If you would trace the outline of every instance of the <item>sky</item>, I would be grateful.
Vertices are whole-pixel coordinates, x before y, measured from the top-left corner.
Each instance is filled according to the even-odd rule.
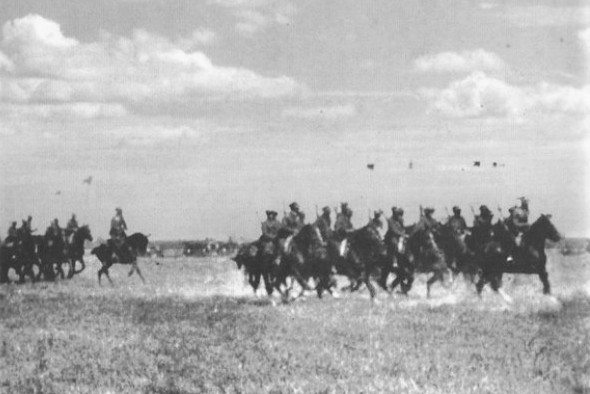
[[[63,226],[73,212],[98,237],[106,238],[115,207],[122,207],[130,232],[141,231],[157,239],[256,238],[267,209],[283,212],[291,201],[298,201],[310,221],[325,204],[333,208],[346,200],[354,211],[353,223],[363,226],[372,210],[382,209],[388,216],[392,206],[404,207],[408,224],[418,219],[420,205],[436,208],[434,216],[442,221],[453,205],[460,205],[469,223],[481,203],[506,212],[522,194],[530,198],[531,220],[548,212],[559,231],[569,236],[590,236],[590,6],[581,1],[545,1],[317,0],[1,0],[0,13],[0,229],[30,214],[39,233],[56,217]]]

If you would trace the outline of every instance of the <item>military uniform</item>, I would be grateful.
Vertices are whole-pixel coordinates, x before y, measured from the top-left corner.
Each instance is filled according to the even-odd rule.
[[[317,218],[314,224],[320,232],[324,241],[326,241],[332,238],[331,220],[329,207],[324,207],[322,215]]]
[[[299,206],[295,203],[290,204],[291,210],[283,219],[283,227],[289,230],[294,235],[298,233],[304,225],[305,217],[303,212],[299,211]]]
[[[71,218],[68,222],[65,231],[65,235],[68,242],[70,241],[70,237],[76,232],[79,227],[76,218],[73,214]]]
[[[272,241],[276,239],[278,232],[282,227],[282,225],[275,217],[271,218],[269,217],[266,221],[262,222],[261,227],[262,233],[261,240],[268,240]]]
[[[351,217],[352,213],[349,209],[348,211],[338,213],[336,219],[334,227],[334,232],[340,236],[344,236],[354,230],[354,227],[351,221]]]
[[[388,229],[385,235],[385,241],[391,251],[395,252],[399,252],[399,243],[400,239],[407,236],[404,225],[403,216],[403,210],[395,207],[392,210],[392,216],[387,219]]]
[[[453,230],[456,234],[463,234],[467,228],[466,222],[464,218],[460,215],[461,211],[456,207],[453,208],[454,215],[449,218],[448,223],[448,224]]]
[[[416,226],[415,231],[423,231],[427,232],[438,233],[440,223],[430,215],[435,211],[431,208],[425,208],[424,212]]]

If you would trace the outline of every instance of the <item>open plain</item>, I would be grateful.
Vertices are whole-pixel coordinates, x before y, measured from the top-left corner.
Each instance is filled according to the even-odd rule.
[[[97,284],[96,273],[99,265],[92,255],[87,257],[87,269],[70,281],[0,286],[0,393],[270,393],[590,393],[590,255],[564,256],[550,251],[548,267],[554,296],[543,296],[537,276],[505,276],[505,290],[514,300],[510,305],[487,289],[479,300],[473,287],[458,279],[447,288],[435,286],[431,299],[425,299],[425,280],[422,275],[408,297],[380,292],[377,304],[371,305],[366,291],[320,300],[313,295],[292,303],[274,305],[264,295],[256,299],[233,262],[226,257],[142,259],[140,265],[147,282],[144,286],[136,276],[127,277],[127,267],[117,265],[110,271],[115,285]]]

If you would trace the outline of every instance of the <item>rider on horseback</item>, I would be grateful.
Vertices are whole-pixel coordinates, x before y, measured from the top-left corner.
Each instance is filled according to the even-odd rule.
[[[72,216],[68,222],[66,227],[64,231],[66,239],[66,240],[68,244],[72,242],[72,237],[74,233],[78,230],[79,226],[76,219],[76,215],[72,213]]]
[[[438,234],[439,230],[440,224],[437,220],[432,217],[432,215],[435,211],[435,209],[431,207],[425,207],[422,214],[422,208],[421,211],[422,215],[418,223],[416,224],[415,231],[420,231],[429,232],[435,235]]]
[[[17,239],[18,230],[16,226],[17,226],[17,222],[13,221],[10,226],[7,233],[7,239],[6,237],[4,244],[9,247],[15,246],[14,245],[14,243]]]
[[[332,236],[331,221],[330,213],[331,215],[331,210],[329,206],[325,206],[322,210],[322,215],[318,216],[314,224],[319,230],[324,242],[328,241]]]
[[[396,255],[401,252],[400,247],[400,239],[407,237],[404,225],[403,218],[404,211],[402,208],[392,207],[392,216],[387,219],[388,229],[385,235],[385,242],[389,249],[392,254]]]
[[[291,210],[283,219],[283,227],[287,229],[294,235],[298,233],[305,224],[305,214],[301,211],[299,206],[297,202],[292,202],[289,206]]]
[[[528,223],[529,210],[528,205],[528,200],[524,197],[520,197],[520,206],[516,206],[510,209],[510,215],[506,222],[508,228],[515,238],[515,240],[518,239],[518,236],[528,231],[530,227]]]
[[[123,248],[126,244],[126,234],[127,226],[122,214],[122,208],[116,208],[116,212],[115,216],[111,220],[111,224],[109,234],[111,237],[109,243],[114,253],[121,257],[122,253],[130,253],[129,247]]]
[[[374,216],[369,221],[368,226],[372,227],[373,229],[377,231],[381,228],[383,224],[382,225],[381,217],[383,213],[383,211],[379,210],[378,211],[374,211]]]
[[[461,213],[461,209],[457,206],[453,206],[453,216],[449,216],[448,224],[453,230],[455,234],[462,235],[467,228],[466,222]]]
[[[345,238],[347,234],[351,233],[354,229],[351,219],[353,212],[348,206],[349,205],[344,201],[341,205],[341,211],[337,215],[334,227],[334,233],[340,238]]]

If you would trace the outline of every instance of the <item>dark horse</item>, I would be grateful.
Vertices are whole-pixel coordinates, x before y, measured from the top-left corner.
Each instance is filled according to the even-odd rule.
[[[84,245],[86,240],[91,241],[93,240],[89,227],[86,225],[80,227],[73,233],[71,241],[66,248],[67,256],[70,266],[67,278],[72,278],[76,274],[81,273],[85,268],[85,263],[83,257],[85,253]],[[76,270],[76,262],[80,262],[82,266],[80,270]]]
[[[233,259],[236,263],[238,268],[244,267],[249,283],[255,294],[259,286],[261,278],[264,280],[266,290],[269,297],[273,291],[272,264],[277,255],[273,242],[261,242],[259,241],[246,244],[240,247],[236,255]]]
[[[476,286],[479,295],[486,282],[490,282],[493,290],[498,291],[501,286],[502,277],[503,273],[537,274],[542,282],[544,294],[550,294],[550,287],[546,265],[547,257],[545,251],[545,241],[548,239],[555,242],[559,241],[561,237],[555,226],[551,223],[549,215],[541,215],[531,226],[528,232],[523,235],[522,245],[517,246],[512,235],[504,223],[500,221],[493,226],[493,238],[485,247],[481,265],[482,275]],[[511,254],[512,261],[507,260]]]
[[[102,265],[98,272],[98,280],[100,285],[102,274],[105,274],[110,283],[113,283],[109,275],[108,269],[115,263],[126,264],[130,264],[131,268],[128,275],[129,277],[136,271],[144,284],[145,281],[138,266],[137,261],[137,256],[145,256],[147,251],[148,237],[140,233],[135,233],[130,236],[126,237],[122,245],[117,246],[113,240],[109,240],[106,244],[102,244],[92,250],[91,253],[97,256]]]
[[[449,272],[444,254],[440,249],[436,243],[432,232],[423,230],[419,230],[413,232],[408,239],[408,243],[405,254],[403,258],[398,259],[398,265],[394,269],[396,276],[390,287],[390,291],[393,291],[397,285],[401,285],[402,292],[405,294],[411,289],[414,279],[415,273],[428,273],[432,272],[434,274],[427,281],[427,297],[430,297],[431,286],[437,281],[444,282],[444,275]]]
[[[326,246],[317,227],[311,224],[305,224],[296,235],[292,236],[289,230],[284,229],[279,231],[278,238],[283,246],[278,265],[273,266],[274,286],[281,294],[284,298],[288,298],[289,288],[285,291],[280,287],[285,284],[287,277],[291,276],[298,282],[302,289],[302,291],[311,289],[307,283],[309,278],[313,278],[317,282],[316,290],[320,299],[324,290],[331,292],[331,279],[330,281],[331,267]]]
[[[370,224],[350,233],[347,239],[349,246],[348,252],[345,258],[338,263],[338,271],[345,275],[350,279],[352,284],[351,288],[352,292],[364,283],[369,291],[372,302],[376,295],[376,290],[371,281],[372,275],[377,274],[377,269],[382,269],[387,260],[387,249],[378,231]]]
[[[32,256],[27,252],[21,239],[15,237],[15,238],[4,242],[0,247],[0,283],[9,283],[9,272],[11,268],[19,277],[19,283],[25,283],[26,274],[30,276],[33,282],[35,282],[36,278],[32,269]]]
[[[473,283],[479,268],[475,261],[475,253],[469,249],[466,240],[469,234],[459,233],[448,223],[440,227],[438,234],[435,238],[436,242],[440,247],[444,253],[447,266],[455,275],[462,273],[466,279]]]

